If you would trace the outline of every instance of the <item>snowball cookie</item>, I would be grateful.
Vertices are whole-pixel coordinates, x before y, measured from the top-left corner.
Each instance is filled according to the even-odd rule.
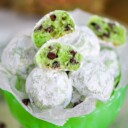
[[[76,47],[77,50],[82,54],[84,58],[87,57],[92,57],[90,56],[94,57],[99,55],[100,47],[99,41],[95,34],[94,34],[92,30],[87,27],[83,26],[79,27],[76,27],[76,31],[67,35],[66,35],[59,39],[59,41],[65,44],[69,44],[75,47]]]
[[[114,45],[120,45],[125,43],[126,41],[126,29],[123,27],[125,26],[123,26],[117,22],[113,21],[110,20],[99,16],[93,16],[89,19],[88,24],[88,25],[95,33],[100,39],[106,41],[106,42],[110,42]]]
[[[51,12],[46,15],[38,22],[34,28],[32,35],[33,41],[36,47],[39,48],[45,43],[49,40],[52,39],[56,39],[63,36],[63,35],[73,32],[75,29],[75,25],[73,20],[68,12],[60,10],[56,10],[56,11]]]
[[[50,70],[38,68],[35,68],[29,75],[26,81],[26,91],[30,99],[31,103],[32,103],[37,107],[40,109],[46,109],[59,106],[63,107],[63,108],[67,106],[69,103],[71,99],[72,95],[72,89],[71,82],[68,77],[66,73],[62,71],[58,72],[54,70]]]
[[[80,66],[83,59],[82,60],[82,55],[75,50],[72,46],[63,44],[61,42],[57,42],[57,40],[51,40],[41,47],[35,57],[36,62],[37,64],[40,68],[44,68],[57,69],[67,71],[77,70]]]
[[[100,57],[103,62],[108,68],[110,72],[111,72],[114,77],[117,77],[119,75],[120,71],[120,66],[118,57],[116,53],[113,49],[109,48],[102,48],[100,53]]]
[[[78,91],[81,95],[88,96],[93,96],[93,97],[102,101],[105,101],[109,99],[113,90],[114,86],[114,77],[108,72],[107,68],[101,61],[97,60],[86,60],[88,61],[84,61],[83,66],[78,70],[70,73],[69,76],[72,80],[73,85]]]
[[[34,55],[35,57],[36,52],[34,48],[33,44],[30,37],[23,35],[25,36],[21,36],[14,39],[7,45],[2,54],[2,59],[1,57],[2,63],[8,71],[9,71],[13,74],[15,75],[16,74],[23,76],[21,77],[26,77],[30,71],[34,66],[33,61]]]
[[[114,75],[115,81],[115,86],[120,80],[121,74],[121,70],[119,60],[117,55],[115,51],[111,48],[105,48],[105,47],[101,49],[100,56],[102,62],[103,60],[103,63],[107,66],[108,70],[112,75],[113,77]]]

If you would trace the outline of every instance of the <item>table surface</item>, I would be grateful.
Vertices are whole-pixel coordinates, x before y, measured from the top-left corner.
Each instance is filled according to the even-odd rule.
[[[31,26],[35,26],[34,25],[37,20],[36,18],[34,19],[35,18],[30,18],[28,19],[27,17],[27,20],[23,20],[22,16],[18,16],[18,18],[16,14],[14,17],[14,15],[4,11],[0,11],[0,29],[1,27],[0,34],[0,40],[1,38],[3,42],[5,41],[6,43],[7,39],[6,36],[3,35],[3,32],[4,30],[6,34],[6,30],[7,28],[8,31],[10,27],[11,33],[13,30],[13,32],[18,30],[19,32],[19,26],[21,30],[20,29],[20,35],[23,31],[22,30],[24,28],[28,28],[28,32],[31,28]],[[17,121],[13,118],[6,104],[1,96],[0,97],[0,123],[3,122],[5,123],[7,127],[5,128],[21,128]],[[128,109],[127,109],[128,104],[127,100],[128,102],[128,93],[127,95],[125,101],[118,116],[111,126],[109,127],[112,128],[127,128],[128,126]],[[11,29],[10,26],[11,28],[14,24],[15,28]],[[11,25],[6,23],[8,21],[8,23],[12,23]],[[10,32],[7,33],[10,35]],[[31,25],[30,23],[31,20]],[[5,27],[3,26],[6,26],[6,28]],[[0,44],[1,46],[1,41]],[[11,16],[11,20],[10,18]],[[6,22],[4,22],[5,20]],[[8,39],[9,41],[9,38]]]

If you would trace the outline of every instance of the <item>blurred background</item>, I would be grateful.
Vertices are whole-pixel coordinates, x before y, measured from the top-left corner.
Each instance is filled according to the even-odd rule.
[[[119,21],[123,23],[127,26],[128,24],[128,0],[0,0],[0,42],[1,48],[5,47],[6,43],[10,41],[13,36],[17,33],[22,33],[24,28],[28,28],[28,31],[32,28],[38,19],[46,13],[53,10],[58,9],[70,10],[70,11],[74,9],[79,8],[85,11],[92,13],[103,15],[114,18]],[[3,99],[1,95],[0,96],[0,128],[20,128],[19,124],[16,121],[11,115],[8,108]],[[128,105],[127,100],[128,102],[128,95],[127,97],[119,114],[119,115],[115,121],[110,128],[128,128],[128,117],[127,115],[128,111],[127,107]],[[0,55],[2,50],[0,48]]]
[[[2,8],[6,8],[6,9],[15,11],[26,14],[32,14],[41,15],[50,11],[53,10],[57,9],[72,10],[76,8],[80,8],[82,9],[93,13],[102,14],[108,15],[116,18],[128,24],[128,14],[127,16],[128,10],[128,0],[0,0],[0,7]]]

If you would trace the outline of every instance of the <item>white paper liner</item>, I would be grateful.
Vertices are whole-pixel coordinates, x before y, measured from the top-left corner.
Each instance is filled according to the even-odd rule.
[[[56,108],[51,109],[42,111],[37,109],[36,107],[30,105],[26,106],[22,103],[22,99],[28,98],[26,97],[28,96],[24,93],[18,91],[15,87],[17,79],[17,76],[13,76],[6,71],[2,65],[1,63],[0,65],[0,88],[9,92],[14,95],[15,99],[16,98],[26,111],[27,111],[32,115],[38,118],[60,126],[64,125],[69,118],[73,117],[82,116],[91,112],[95,109],[95,99],[91,98],[92,97],[87,97],[84,102],[71,109],[72,108],[67,109],[63,109],[58,107]]]
[[[95,99],[88,97],[85,100],[85,101],[73,108],[66,109],[56,108],[51,109],[46,111],[47,110],[42,111],[42,112],[31,106],[30,105],[26,106],[21,102],[23,98],[27,98],[26,94],[23,93],[18,91],[15,87],[15,83],[17,79],[17,76],[13,76],[7,72],[4,68],[2,64],[0,64],[0,88],[9,92],[13,94],[14,96],[24,108],[27,111],[32,115],[38,118],[60,126],[64,125],[69,118],[73,117],[82,116],[91,113],[95,108]],[[119,55],[121,66],[122,72],[122,76],[121,81],[119,84],[118,88],[124,86],[128,84],[128,79],[127,81],[128,75],[128,58],[127,54],[128,44],[127,42],[126,44],[120,47],[116,48],[117,51]],[[80,10],[76,10],[72,12],[70,12],[73,17],[74,17],[76,24],[80,26],[85,25],[86,25],[88,19],[91,15]],[[128,38],[127,41],[128,43]]]

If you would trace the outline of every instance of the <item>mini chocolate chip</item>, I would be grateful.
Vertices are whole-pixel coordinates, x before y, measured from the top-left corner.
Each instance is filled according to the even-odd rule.
[[[108,24],[111,29],[114,29],[112,28],[116,25],[114,24],[116,23],[110,22]]]
[[[47,47],[51,50],[52,48],[52,46]]]
[[[41,30],[43,28],[41,24],[40,26],[39,26],[34,30]]]
[[[52,60],[56,58],[56,54],[52,52],[49,52],[47,55],[48,58]]]
[[[66,17],[62,17],[62,20],[66,20]]]
[[[101,29],[99,28],[101,27],[97,24],[93,22],[90,24],[97,30]]]
[[[117,33],[114,29],[115,23],[111,22],[109,23],[108,24],[112,32],[116,34]]]
[[[52,14],[53,15],[50,15],[51,20],[54,21],[56,20],[56,15]]]
[[[103,37],[105,37],[109,38],[110,36],[110,34],[108,33],[103,33]]]
[[[75,62],[77,61],[73,58],[71,58],[70,61],[71,64],[77,64],[79,62]]]
[[[81,101],[77,101],[79,102],[75,102],[73,105],[73,107],[74,107],[80,104],[81,103],[83,102]]]
[[[50,33],[53,32],[53,27],[51,26],[47,28],[46,27],[45,31]]]
[[[65,27],[65,31],[67,31],[71,30],[70,26],[71,27],[69,24]]]
[[[57,61],[55,61],[52,65],[53,68],[59,68],[60,66],[59,62]]]
[[[22,102],[25,103],[23,104],[27,106],[30,102],[30,99],[23,99]]]
[[[71,53],[71,55],[75,56],[77,52],[73,50],[69,52]]]
[[[0,124],[0,128],[6,128],[6,127],[5,123],[1,122]]]

